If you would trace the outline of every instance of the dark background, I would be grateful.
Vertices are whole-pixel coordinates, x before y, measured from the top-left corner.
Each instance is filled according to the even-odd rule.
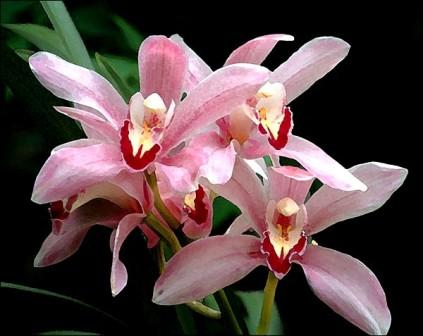
[[[386,5],[374,8],[353,6],[343,3],[312,8],[304,2],[294,6],[284,3],[256,3],[236,11],[210,3],[180,4],[171,8],[160,2],[137,8],[125,1],[91,2],[89,6],[82,1],[68,1],[67,5],[72,15],[84,7],[90,7],[97,16],[92,19],[101,21],[105,12],[114,12],[135,26],[143,35],[179,33],[192,48],[213,68],[221,66],[230,52],[244,42],[259,35],[273,33],[287,33],[295,36],[295,42],[281,42],[264,64],[272,70],[304,43],[317,36],[332,35],[345,39],[352,47],[349,56],[329,74],[291,104],[295,122],[294,132],[316,143],[346,167],[369,161],[379,161],[409,168],[409,175],[404,185],[381,210],[337,225],[316,236],[319,244],[350,254],[362,261],[377,275],[386,292],[393,319],[390,334],[402,334],[413,329],[418,317],[414,306],[420,294],[417,270],[421,264],[417,247],[420,243],[419,229],[422,222],[417,202],[418,172],[421,153],[421,125],[418,117],[421,112],[421,73],[423,32],[422,19],[417,9],[404,3],[400,8]],[[91,230],[78,253],[60,264],[44,269],[33,269],[32,261],[41,243],[50,230],[47,207],[31,204],[30,197],[35,176],[58,139],[47,136],[48,122],[29,116],[24,105],[17,99],[5,101],[2,93],[3,160],[2,209],[2,281],[14,282],[55,291],[78,298],[112,313],[129,324],[133,332],[150,329],[157,333],[179,332],[173,308],[158,308],[149,302],[156,269],[140,235],[132,233],[121,253],[129,272],[129,286],[116,298],[111,297],[109,283],[111,255],[108,250],[109,230],[97,227]],[[52,329],[78,329],[112,333],[122,331],[119,326],[97,315],[74,306],[32,295],[2,290],[2,305],[6,312],[6,327],[34,332]],[[293,267],[291,273],[279,284],[277,301],[286,332],[290,334],[360,334],[359,330],[334,313],[315,297],[307,285],[301,269]],[[120,41],[80,30],[89,51],[125,52]],[[255,271],[237,285],[237,289],[261,289],[264,285],[266,273],[264,269]],[[29,11],[22,13],[14,23],[32,22],[40,6],[36,5]]]

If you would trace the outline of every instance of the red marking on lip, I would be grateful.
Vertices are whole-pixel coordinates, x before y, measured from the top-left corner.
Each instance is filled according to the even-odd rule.
[[[306,235],[303,233],[298,241],[288,252],[284,257],[284,251],[282,250],[280,257],[277,255],[273,245],[270,240],[269,233],[270,232],[266,231],[263,238],[261,247],[262,251],[267,257],[267,262],[269,267],[273,272],[284,275],[287,274],[291,267],[291,258],[303,252],[305,247],[306,247],[307,241]]]
[[[271,146],[272,145],[275,149],[279,150],[286,146],[286,145],[288,141],[288,136],[292,126],[292,113],[289,108],[290,107],[285,107],[284,110],[284,118],[279,128],[278,134],[276,140],[273,136],[271,132],[269,132],[269,136],[268,140]]]
[[[125,162],[132,168],[136,170],[141,170],[145,169],[148,165],[154,161],[158,153],[161,149],[160,145],[154,144],[152,148],[146,151],[141,155],[143,147],[142,144],[134,157],[133,152],[133,147],[129,137],[130,120],[126,120],[123,125],[120,132],[121,136],[121,142],[120,140],[121,149]]]
[[[190,208],[189,206],[185,206],[186,209],[188,213],[188,216],[192,219],[198,224],[204,223],[207,219],[208,215],[208,211],[204,198],[207,197],[204,190],[200,184],[199,187],[196,191],[195,194],[196,192],[194,203],[194,209]]]

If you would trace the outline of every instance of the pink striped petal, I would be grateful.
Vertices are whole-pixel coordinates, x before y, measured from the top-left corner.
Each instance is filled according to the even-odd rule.
[[[320,37],[312,40],[305,44],[286,61],[277,68],[270,77],[271,82],[279,82],[283,84],[286,90],[288,104],[304,92],[318,80],[329,72],[341,61],[345,58],[349,51],[350,45],[341,39],[333,37]]]
[[[260,251],[260,240],[252,236],[215,236],[198,240],[188,245],[172,257],[166,265],[164,271],[155,284],[152,302],[163,305],[174,305],[201,299],[212,293],[237,281],[244,277],[259,265],[265,265],[265,260]]]
[[[79,104],[90,107],[98,111],[117,129],[119,128],[127,116],[128,108],[124,100],[107,80],[95,72],[73,64],[69,63],[57,56],[46,52],[37,52],[29,58],[29,62],[31,69],[43,86],[44,86],[55,95],[60,98]]]
[[[274,153],[278,155],[294,159],[300,163],[306,170],[319,179],[325,184],[333,188],[347,191],[356,190],[364,191],[367,189],[366,185],[358,179],[346,169],[328,155],[321,149],[314,144],[298,136],[290,135],[287,145],[282,149]]]
[[[277,201],[285,197],[288,197],[292,199],[298,204],[303,204],[313,182],[314,178],[311,174],[304,170],[293,166],[283,166],[278,168],[268,168],[269,182],[269,199]]]
[[[264,189],[259,179],[251,168],[244,161],[238,157],[235,162],[235,165],[232,177],[225,185],[209,185],[208,187],[221,196],[229,200],[240,208],[243,213],[250,218],[253,228],[261,235],[266,229],[265,215],[267,203],[267,199],[264,193]]]
[[[200,177],[206,177],[212,184],[222,184],[227,182],[231,177],[234,165],[236,153],[232,144],[228,145],[217,133],[212,132],[199,135],[192,139],[187,147],[174,156],[162,159],[160,166],[162,173],[166,175],[169,182],[175,190],[184,193],[188,193],[197,190],[198,182]]]
[[[279,41],[293,41],[294,37],[290,35],[282,34],[272,34],[258,37],[247,42],[238,48],[233,51],[226,61],[224,65],[228,65],[238,63],[244,63],[261,64],[266,58],[270,53]]]
[[[138,56],[140,76],[140,82],[141,92],[144,97],[148,97],[151,94],[156,93],[160,95],[167,107],[169,107],[172,101],[177,103],[181,100],[182,88],[188,65],[188,59],[183,49],[177,44],[165,36],[150,36],[144,40],[140,47]]]
[[[252,224],[250,219],[249,216],[245,215],[246,214],[241,214],[235,219],[229,227],[225,234],[232,235],[240,235],[247,231],[252,227],[255,225],[253,224]]]
[[[102,181],[112,178],[125,168],[123,164],[119,147],[109,144],[96,144],[90,146],[73,148],[69,147],[62,148],[52,153],[37,176],[32,196],[32,200],[37,203],[41,204],[63,199],[75,195],[89,186]]]
[[[219,69],[196,86],[190,93],[176,108],[174,118],[165,132],[162,144],[162,154],[166,153],[182,141],[191,136],[197,131],[208,126],[231,112],[237,106],[242,104],[250,97],[254,95],[262,84],[267,80],[269,73],[267,69],[256,65],[244,64],[233,65]]]
[[[388,332],[391,322],[391,315],[387,303],[384,291],[375,275],[360,261],[346,254],[333,250],[319,246],[309,245],[304,255],[297,261],[302,267],[306,276],[307,280],[317,297],[325,303],[337,313],[359,328],[369,334],[380,335],[384,335]]]
[[[375,162],[369,162],[352,167],[348,170],[366,184],[368,188],[367,192],[353,191],[342,191],[323,186],[314,194],[306,204],[308,213],[309,223],[307,229],[310,234],[315,234],[336,223],[351,218],[357,217],[376,210],[382,206],[403,183],[407,175],[407,169],[396,166]]]
[[[188,93],[201,81],[212,73],[211,68],[190,48],[178,34],[174,34],[169,38],[176,43],[184,49],[188,58],[188,68],[183,89],[184,92]]]
[[[125,266],[119,258],[119,253],[122,245],[125,240],[130,233],[138,226],[142,219],[143,215],[136,213],[126,215],[119,223],[114,236],[113,253],[113,257],[111,271],[111,285],[112,295],[115,296],[119,294],[126,285],[128,276],[127,271]]]
[[[60,262],[74,254],[79,248],[86,234],[91,227],[96,224],[112,227],[116,225],[126,212],[114,204],[104,200],[96,199],[80,207],[71,213],[61,224],[62,227],[59,234],[50,233],[43,243],[34,261],[34,267],[43,267],[55,264]]]
[[[56,106],[55,109],[59,112],[82,123],[82,124],[90,129],[95,130],[95,133],[91,133],[91,135],[95,134],[95,139],[101,140],[107,142],[115,143],[119,143],[120,140],[118,131],[115,130],[112,125],[105,120],[98,116],[92,113],[83,110],[70,107],[60,106]]]

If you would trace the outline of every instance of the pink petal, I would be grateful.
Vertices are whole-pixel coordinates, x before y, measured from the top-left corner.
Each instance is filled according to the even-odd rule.
[[[52,54],[45,52],[37,52],[29,58],[29,62],[31,69],[43,86],[44,86],[55,95],[60,98],[89,107],[99,111],[117,130],[120,127],[128,112],[127,106],[124,100],[107,80],[95,72],[70,63]]]
[[[152,302],[163,305],[174,305],[201,299],[212,293],[237,281],[244,277],[259,265],[265,265],[265,260],[260,251],[260,240],[252,236],[231,236],[215,236],[198,240],[188,245],[172,257],[166,265],[164,271],[155,284]]]
[[[323,186],[310,198],[306,205],[308,213],[309,223],[307,230],[312,234],[319,232],[336,223],[347,219],[357,217],[376,210],[382,206],[403,183],[407,175],[407,169],[396,166],[375,162],[369,162],[352,167],[348,170],[365,183],[368,187],[367,192],[353,191],[342,191]]]
[[[294,37],[290,35],[280,34],[274,34],[272,35],[267,35],[258,37],[247,42],[238,48],[234,50],[225,62],[225,66],[228,65],[238,63],[244,63],[261,64],[271,52],[275,46],[279,41],[293,41]]]
[[[147,240],[147,247],[151,249],[151,248],[155,247],[160,240],[160,238],[148,225],[144,224],[140,224],[139,226],[145,236],[146,236]]]
[[[247,64],[239,64],[222,68],[216,71],[196,86],[190,93],[176,108],[174,118],[165,132],[162,144],[163,154],[167,152],[174,147],[200,129],[204,128],[231,112],[235,107],[241,104],[256,93],[259,88],[266,80],[269,74],[268,70],[260,66]]]
[[[89,129],[95,130],[96,139],[101,140],[106,142],[117,143],[120,141],[119,134],[113,127],[110,123],[98,116],[92,113],[83,110],[70,107],[60,106],[56,106],[55,109],[59,112],[82,123],[84,126],[88,126]]]
[[[273,82],[279,82],[284,85],[287,93],[287,99],[288,103],[292,101],[330,71],[341,61],[345,58],[349,51],[350,45],[341,39],[333,37],[318,37],[306,43],[285,62],[276,69],[271,76],[270,80]]]
[[[182,88],[188,65],[188,59],[183,49],[177,44],[164,36],[150,36],[144,40],[140,47],[138,56],[139,64],[141,93],[144,97],[148,97],[151,93],[158,93],[161,97],[168,108],[172,100],[177,103],[181,100]]]
[[[160,166],[162,173],[166,175],[171,186],[177,191],[184,193],[188,193],[197,190],[198,182],[200,177],[206,177],[212,184],[222,184],[227,182],[231,177],[234,165],[236,153],[232,144],[228,145],[224,139],[220,137],[217,133],[211,132],[194,137],[184,149],[174,156],[162,159]]]
[[[350,322],[369,334],[383,335],[388,332],[391,322],[391,315],[386,300],[385,294],[378,280],[371,270],[358,260],[346,254],[326,248],[318,246],[309,245],[304,255],[297,262],[302,266],[308,282],[312,288],[317,297],[324,302],[337,313],[342,316]]]
[[[249,216],[245,215],[246,214],[241,214],[235,219],[229,227],[225,234],[232,235],[240,235],[247,231],[252,227],[255,225],[251,223]]]
[[[125,167],[122,161],[119,147],[109,144],[97,144],[89,146],[72,148],[72,147],[62,148],[52,153],[37,176],[32,196],[32,200],[37,203],[41,204],[63,199],[74,195],[83,190],[87,187],[98,182],[105,181],[117,175]]]
[[[259,179],[251,168],[242,159],[236,158],[235,165],[232,177],[225,185],[209,185],[208,187],[221,196],[229,200],[240,208],[243,214],[249,217],[253,228],[261,235],[266,229],[265,213],[266,211],[267,199],[264,193],[264,189]]]
[[[86,234],[91,227],[96,224],[104,225],[110,227],[116,226],[120,219],[125,215],[124,211],[114,204],[104,200],[96,199],[78,208],[70,214],[61,224],[62,228],[58,234],[52,232],[44,241],[34,261],[34,267],[43,267],[55,264],[60,262],[74,254],[79,248]]]
[[[176,43],[185,50],[188,60],[188,68],[183,89],[187,94],[201,81],[212,73],[211,68],[190,48],[184,41],[181,36],[175,34],[169,38]]]
[[[269,182],[269,199],[277,201],[285,197],[288,197],[292,199],[298,204],[303,204],[314,179],[313,175],[302,169],[291,166],[285,166],[277,168],[268,168]]]
[[[128,276],[127,271],[125,266],[119,258],[119,254],[121,247],[123,243],[127,237],[138,225],[142,219],[143,215],[136,213],[126,215],[119,223],[114,235],[113,256],[111,272],[111,285],[112,295],[115,296],[120,293],[122,289],[126,286]]]
[[[321,149],[309,141],[297,136],[291,135],[286,146],[282,149],[275,152],[275,154],[297,160],[304,168],[324,183],[333,188],[350,191],[351,190],[359,190],[364,191],[368,188],[363,183],[337,162],[328,155]]]

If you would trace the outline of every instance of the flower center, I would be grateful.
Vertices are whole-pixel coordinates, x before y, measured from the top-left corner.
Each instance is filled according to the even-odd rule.
[[[198,224],[204,223],[207,219],[208,212],[204,198],[206,195],[203,188],[200,184],[199,188],[194,192],[187,194],[184,199],[184,209],[187,213],[189,217],[195,221]]]

